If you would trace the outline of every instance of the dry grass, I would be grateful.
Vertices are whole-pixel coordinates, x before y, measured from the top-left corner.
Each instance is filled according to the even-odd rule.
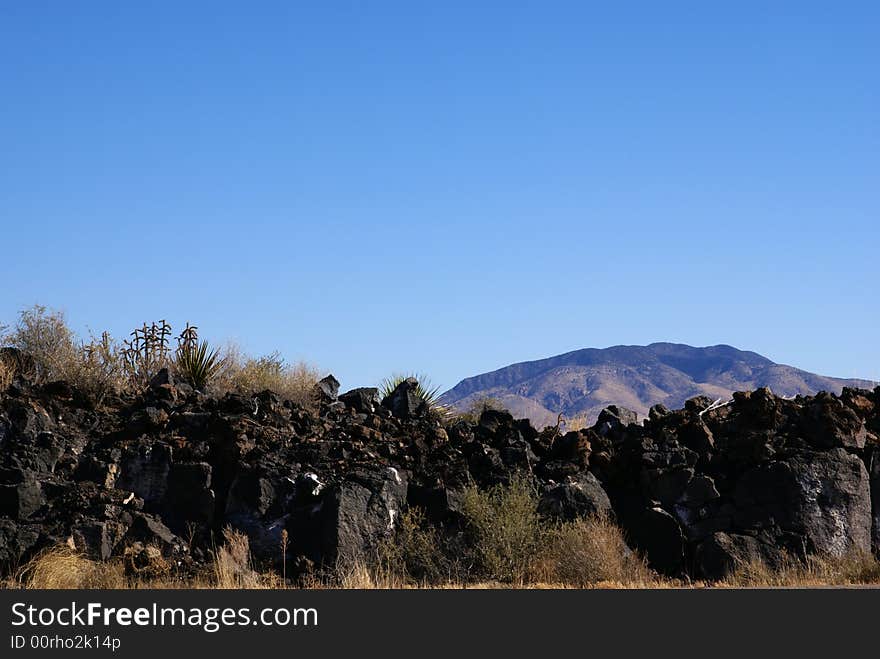
[[[21,312],[14,328],[4,337],[4,342],[20,350],[31,357],[39,367],[37,375],[41,380],[60,379],[67,373],[72,363],[77,359],[77,347],[74,334],[67,325],[64,313],[36,305]]]
[[[778,566],[771,566],[760,560],[741,562],[735,572],[717,585],[726,587],[765,588],[791,588],[869,585],[880,585],[880,561],[870,553],[852,552],[842,557],[822,556],[809,556],[804,560],[786,555]]]
[[[659,583],[660,579],[656,573],[649,569],[644,558],[628,548],[620,528],[606,517],[592,517],[561,525],[549,533],[547,544],[536,558],[535,577],[539,582],[561,584],[581,588],[592,587],[603,584],[624,584],[628,587],[651,587]]]
[[[27,563],[17,574],[14,583],[21,587],[32,589],[118,589],[127,587],[122,564],[118,562],[97,562],[86,559],[80,554],[66,546],[59,546],[44,551]]]
[[[83,344],[65,364],[61,374],[61,379],[65,379],[87,393],[98,399],[110,393],[121,391],[127,383],[123,363],[123,358],[119,347],[106,331],[100,338],[92,337],[89,342]]]
[[[564,432],[570,432],[589,428],[593,425],[588,414],[580,414],[572,417],[564,419]]]
[[[87,342],[80,342],[67,324],[63,312],[48,309],[38,304],[21,312],[16,326],[2,337],[2,342],[16,348],[31,358],[36,366],[35,379],[39,382],[64,380],[96,398],[100,398],[109,392],[120,389],[123,385],[122,357],[119,348],[108,334],[104,333],[100,338],[92,336]]]
[[[1,359],[0,360],[0,391],[7,390],[16,374],[16,372],[12,365]]]
[[[175,362],[167,353],[168,347],[155,336],[143,343],[139,352],[120,344],[106,333],[81,341],[69,327],[63,312],[36,305],[21,312],[15,326],[10,329],[0,326],[0,344],[15,347],[34,361],[35,371],[32,375],[37,383],[64,380],[99,400],[108,393],[141,389],[160,367],[174,367]],[[287,364],[278,353],[258,358],[247,357],[236,346],[229,346],[205,374],[205,382],[197,382],[221,393],[232,391],[248,394],[269,390],[308,409],[315,409],[314,386],[320,378],[318,370],[306,363]],[[16,374],[15,366],[0,361],[0,390],[5,389]],[[152,329],[145,324],[140,330],[145,337]],[[158,326],[171,332],[171,327],[162,320]]]
[[[377,589],[399,589],[412,586],[398,574],[379,569],[372,568],[361,562],[355,562],[346,566],[331,585],[344,589],[372,590]]]
[[[214,568],[215,580],[215,587],[221,589],[256,588],[260,583],[259,575],[253,569],[250,552],[248,537],[244,534],[227,527],[223,532],[225,544],[215,552]]]
[[[760,562],[744,563],[736,573],[720,583],[693,583],[661,577],[650,571],[637,556],[621,552],[621,534],[607,520],[593,519],[563,527],[547,550],[540,554],[537,568],[530,572],[530,580],[519,582],[491,580],[448,579],[429,584],[415,583],[401,573],[354,562],[331,580],[314,578],[301,584],[300,588],[385,589],[420,588],[457,589],[494,589],[515,588],[548,589],[594,588],[603,589],[661,588],[806,588],[880,585],[880,562],[870,555],[852,554],[842,558],[812,557],[805,562],[790,558],[775,570]],[[124,561],[117,559],[106,562],[90,561],[66,546],[46,550],[30,561],[0,587],[34,589],[281,589],[289,587],[273,573],[259,574],[252,570],[246,541],[241,534],[231,532],[224,547],[218,551],[214,572],[184,578],[170,574],[151,577],[125,575]]]
[[[230,391],[249,394],[270,390],[282,397],[309,409],[315,406],[314,387],[320,378],[320,373],[316,368],[304,362],[288,365],[278,353],[256,358],[245,357],[235,345],[226,348],[223,359],[224,366],[218,376],[214,386],[221,392]]]
[[[136,556],[142,552],[143,548],[135,552],[128,551],[121,557],[106,561],[93,561],[66,545],[53,547],[38,554],[4,582],[0,582],[0,587],[10,589],[213,589],[275,589],[284,587],[284,582],[272,573],[258,573],[252,568],[248,539],[241,533],[228,529],[224,531],[225,544],[215,552],[213,571],[184,577],[172,573],[164,559],[152,559],[148,570],[137,564]]]

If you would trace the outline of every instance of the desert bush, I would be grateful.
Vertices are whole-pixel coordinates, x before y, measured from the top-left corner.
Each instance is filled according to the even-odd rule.
[[[627,547],[621,528],[605,516],[595,516],[562,524],[550,531],[545,545],[536,557],[535,575],[541,582],[561,584],[574,587],[589,587],[603,582],[615,585],[647,587],[656,582],[656,575],[648,568],[645,559]]]
[[[2,336],[0,339],[0,381],[0,388],[5,388],[9,386],[15,377],[22,376],[28,379],[33,379],[36,374],[36,365],[32,359],[20,350],[12,346],[4,345],[7,343]]]
[[[83,344],[75,359],[71,360],[64,378],[82,390],[99,400],[109,393],[121,390],[125,385],[122,354],[119,346],[108,333],[104,331],[100,338],[91,335],[89,342]]]
[[[122,357],[118,346],[106,332],[99,338],[91,335],[88,342],[81,343],[67,325],[64,313],[36,305],[21,312],[15,328],[4,337],[5,342],[33,360],[34,368],[32,374],[36,381],[66,380],[85,393],[99,399],[107,393],[120,387],[122,375]]]
[[[412,584],[435,584],[447,579],[452,571],[449,557],[437,529],[428,522],[420,509],[412,508],[399,515],[394,535],[381,542],[378,551],[378,572],[381,576],[380,580]]]
[[[88,559],[69,547],[63,545],[43,551],[26,564],[17,575],[17,581],[27,589],[91,589],[124,588],[126,584],[122,566],[118,561],[110,562],[97,562]]]
[[[498,581],[521,583],[530,580],[535,555],[547,539],[548,529],[537,512],[537,494],[531,482],[524,476],[519,475],[514,477],[508,485],[497,485],[487,490],[481,490],[474,486],[465,491],[462,501],[462,513],[466,521],[470,548],[472,552],[476,568],[481,576]]]
[[[233,346],[227,349],[223,358],[224,366],[217,379],[217,387],[222,391],[234,391],[249,394],[270,390],[282,397],[309,409],[315,407],[314,388],[320,378],[319,371],[304,362],[289,365],[277,352],[258,358],[244,358],[238,349]]]
[[[63,312],[51,310],[39,304],[20,312],[16,325],[4,338],[4,342],[32,358],[36,367],[35,375],[39,382],[64,378],[72,369],[72,365],[79,357],[75,336],[68,326]]]

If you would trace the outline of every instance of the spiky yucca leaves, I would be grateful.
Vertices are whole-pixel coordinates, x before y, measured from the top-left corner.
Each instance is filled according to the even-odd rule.
[[[181,377],[196,389],[201,390],[218,374],[223,367],[223,360],[218,349],[211,350],[206,342],[202,342],[192,345],[182,346],[177,352],[175,362],[175,369]]]
[[[390,377],[383,380],[379,386],[379,399],[383,400],[392,393],[404,381],[410,378],[416,379],[417,385],[415,393],[427,406],[430,410],[440,413],[446,413],[447,407],[439,402],[440,392],[440,386],[432,386],[430,379],[421,374],[414,373],[412,374],[395,374]]]

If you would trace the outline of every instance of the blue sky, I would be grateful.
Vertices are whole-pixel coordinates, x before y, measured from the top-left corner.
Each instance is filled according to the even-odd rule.
[[[464,377],[515,362],[581,348],[668,340],[700,345],[727,343],[822,374],[880,379],[880,225],[880,4],[873,2],[619,2],[386,2],[122,3],[21,1],[0,2],[0,320],[36,302],[65,310],[74,327],[125,333],[145,320],[192,321],[216,342],[234,338],[254,354],[279,349],[290,359],[309,359],[350,386],[371,384],[393,371],[418,370],[446,388]]]

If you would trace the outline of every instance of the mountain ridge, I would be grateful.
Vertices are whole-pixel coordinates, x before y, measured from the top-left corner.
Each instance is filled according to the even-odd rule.
[[[486,398],[496,399],[515,415],[529,418],[537,425],[555,423],[558,413],[568,418],[583,417],[591,423],[605,405],[615,404],[627,407],[644,416],[652,405],[660,403],[670,407],[681,407],[685,400],[694,396],[729,397],[733,391],[754,389],[765,386],[782,396],[814,393],[823,390],[839,393],[844,386],[870,388],[873,384],[867,380],[838,378],[815,374],[789,365],[779,364],[760,354],[725,344],[700,347],[668,342],[657,342],[646,345],[618,345],[605,348],[584,348],[541,359],[521,362],[464,379],[441,396],[441,401],[463,411]]]

